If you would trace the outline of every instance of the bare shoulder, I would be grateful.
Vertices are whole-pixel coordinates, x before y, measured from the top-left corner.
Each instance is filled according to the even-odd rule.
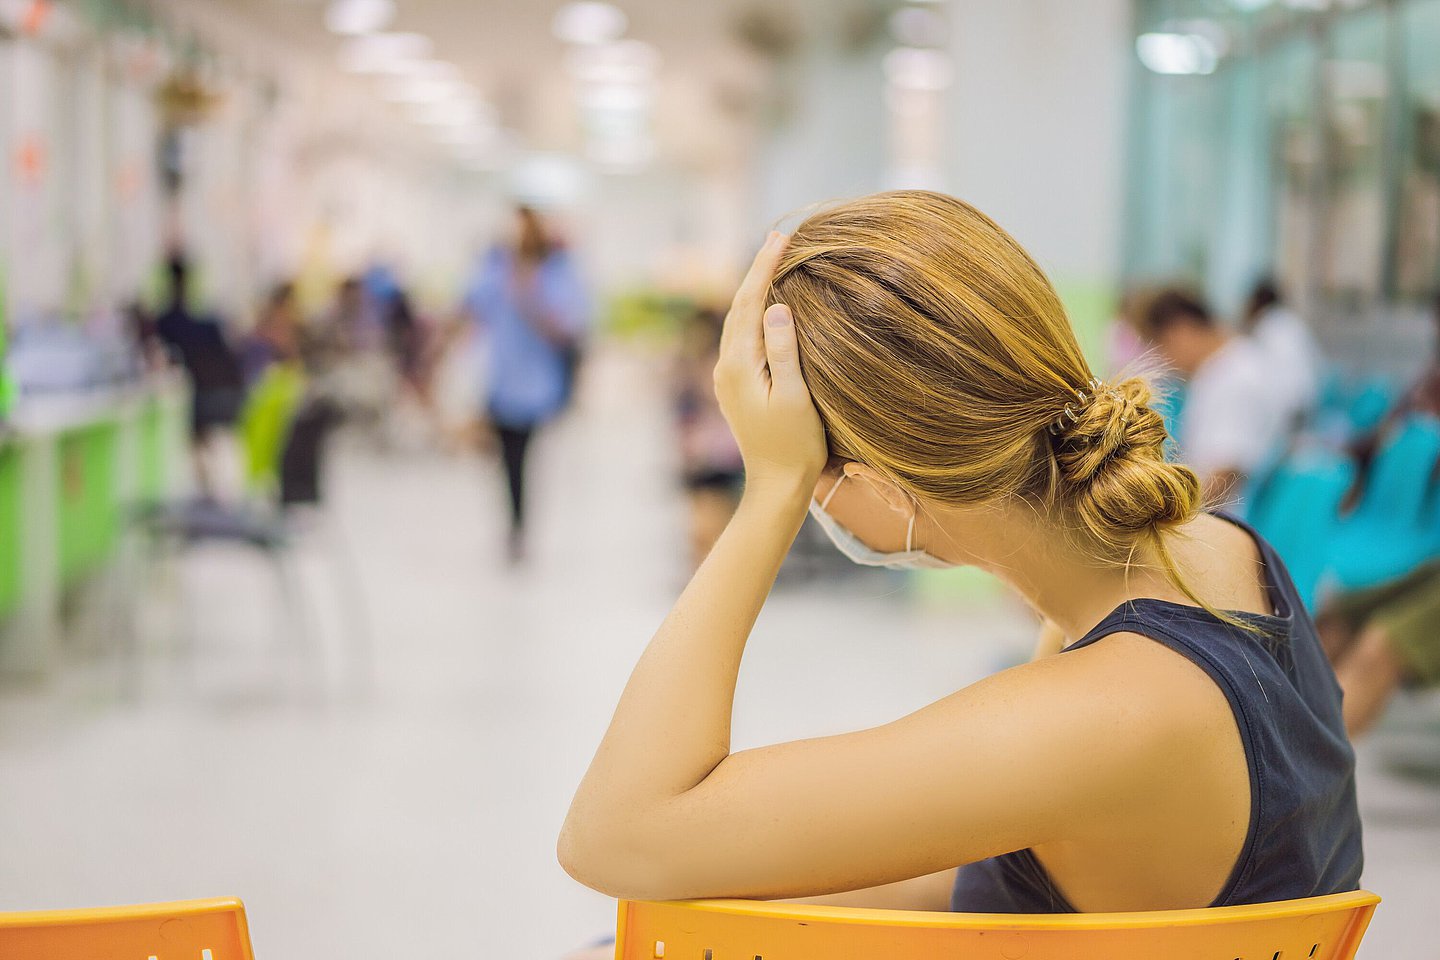
[[[1234,734],[1234,720],[1224,693],[1199,666],[1149,637],[1121,631],[1086,646],[1025,664],[994,675],[950,697],[954,707],[980,720],[979,727],[1012,742],[1018,756],[1032,751],[1021,746],[1020,740],[1045,742],[1045,750],[1064,766],[1071,764],[1059,756],[1079,752],[1098,774],[1103,767],[1122,779],[1163,759],[1174,759],[1178,747],[1197,746]]]
[[[1117,632],[1078,650],[1069,651],[1061,658],[1068,667],[1068,681],[1083,688],[1089,686],[1113,690],[1141,714],[1156,722],[1172,719],[1183,725],[1196,715],[1196,709],[1211,707],[1228,716],[1230,708],[1223,692],[1202,668],[1186,657],[1152,638],[1133,632]]]
[[[1201,512],[1185,526],[1186,539],[1209,550],[1226,555],[1231,559],[1248,560],[1258,564],[1262,561],[1255,539],[1241,526],[1214,514]]]
[[[1256,540],[1244,529],[1222,518],[1202,513],[1184,527],[1182,535],[1169,540],[1169,547],[1187,583],[1197,595],[1216,608],[1261,613],[1269,613],[1265,589],[1264,560]]]

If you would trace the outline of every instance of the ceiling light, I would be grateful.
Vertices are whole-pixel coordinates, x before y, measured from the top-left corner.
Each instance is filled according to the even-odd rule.
[[[567,155],[554,153],[539,153],[523,158],[514,169],[511,191],[516,198],[531,205],[543,208],[566,207],[578,201],[587,190],[585,170],[575,159]]]
[[[582,109],[589,111],[621,113],[640,113],[650,107],[653,101],[653,91],[649,85],[631,84],[602,84],[586,87],[578,98]]]
[[[462,74],[459,68],[447,61],[428,59],[402,59],[394,64],[393,72],[408,78],[440,81],[461,82]]]
[[[883,68],[889,82],[897,87],[918,90],[940,90],[950,86],[953,70],[949,59],[942,51],[909,47],[899,47],[887,54],[883,63]]]
[[[1198,34],[1166,33],[1146,33],[1136,39],[1136,50],[1139,58],[1146,67],[1155,73],[1173,75],[1201,75],[1213,73],[1218,64],[1219,56],[1214,44],[1209,38]]]
[[[392,102],[419,104],[478,98],[478,92],[467,84],[450,80],[421,77],[401,76],[383,87],[383,96]]]
[[[378,33],[356,37],[346,42],[340,53],[340,64],[345,71],[359,73],[384,73],[401,71],[407,63],[425,59],[431,52],[432,44],[428,37],[413,33]]]
[[[631,139],[594,140],[587,145],[586,154],[593,162],[614,172],[635,171],[643,167],[653,160],[656,152],[654,142],[647,138],[635,138]]]
[[[494,124],[495,117],[493,109],[476,101],[453,101],[418,105],[412,110],[412,114],[418,122],[431,126],[464,128]]]
[[[575,80],[592,83],[640,83],[650,80],[658,68],[660,60],[658,52],[648,44],[634,39],[599,45],[575,48],[565,57],[565,67]]]
[[[628,21],[624,12],[611,4],[594,0],[580,0],[561,7],[552,20],[552,31],[556,37],[564,42],[578,44],[597,44],[610,42],[618,39],[624,34]]]
[[[394,0],[331,0],[325,13],[326,28],[337,34],[352,36],[373,33],[389,26],[395,17],[396,9]]]
[[[496,131],[495,127],[469,126],[444,126],[436,128],[435,135],[437,140],[460,150],[468,149],[478,150],[495,139]]]

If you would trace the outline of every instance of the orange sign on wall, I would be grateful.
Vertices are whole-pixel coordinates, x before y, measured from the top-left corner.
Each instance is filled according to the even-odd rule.
[[[16,151],[16,173],[21,184],[30,187],[38,186],[43,180],[48,166],[48,152],[43,137],[36,133],[29,133],[22,136]]]
[[[38,36],[42,31],[52,9],[52,0],[30,0],[21,14],[19,21],[20,32],[27,36]]]

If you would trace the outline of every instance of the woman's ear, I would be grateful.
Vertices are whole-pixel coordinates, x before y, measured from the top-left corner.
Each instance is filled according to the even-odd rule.
[[[850,461],[844,465],[844,472],[847,478],[863,482],[873,489],[890,508],[897,513],[908,517],[915,512],[916,506],[913,498],[892,481],[877,471],[861,463]]]

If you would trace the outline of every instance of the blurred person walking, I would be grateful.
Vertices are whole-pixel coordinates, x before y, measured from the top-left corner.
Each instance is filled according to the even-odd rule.
[[[512,242],[493,249],[484,257],[465,300],[465,312],[488,337],[489,369],[486,378],[486,413],[498,438],[509,498],[508,558],[514,563],[523,560],[526,547],[526,465],[535,433],[564,410],[572,396],[579,346],[589,319],[589,302],[569,253],[556,241],[536,210],[521,205],[515,212],[515,233]]]
[[[1279,403],[1271,383],[1271,358],[1255,341],[1222,328],[1199,296],[1176,287],[1158,292],[1146,302],[1138,318],[1140,336],[1152,345],[1185,382],[1186,393],[1176,438],[1182,460],[1199,474],[1207,501],[1237,503],[1245,480],[1271,457],[1286,437],[1287,411]]]

